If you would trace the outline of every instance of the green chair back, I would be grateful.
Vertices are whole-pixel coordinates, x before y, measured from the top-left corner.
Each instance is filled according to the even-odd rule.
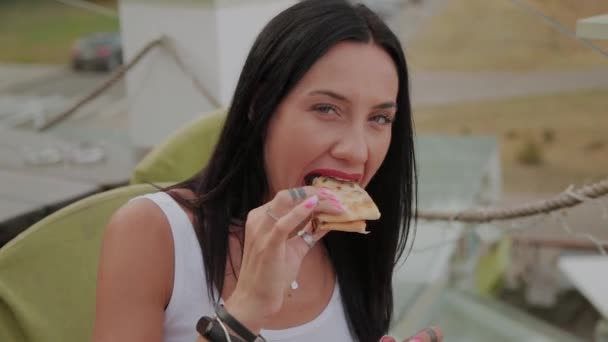
[[[195,120],[177,131],[147,154],[136,166],[131,179],[131,184],[166,182],[178,182],[188,179],[201,169],[209,160],[217,142],[225,121],[225,110],[219,110]]]
[[[96,279],[97,268],[103,230],[112,214],[130,199],[138,195],[154,191],[153,187],[146,185],[131,185],[91,196],[66,207],[43,219],[29,228],[0,249],[0,341],[5,342],[55,341],[70,342],[90,341],[94,319]]]

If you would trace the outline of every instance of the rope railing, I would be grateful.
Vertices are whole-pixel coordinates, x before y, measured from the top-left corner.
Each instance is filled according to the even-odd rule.
[[[455,212],[423,210],[418,211],[418,218],[430,221],[456,221],[472,223],[485,223],[495,221],[509,220],[554,212],[564,209],[573,207],[582,203],[589,199],[594,199],[608,195],[608,178],[592,184],[586,185],[574,191],[571,186],[563,192],[549,199],[528,203],[514,207],[498,208],[488,208],[468,209],[463,211]]]
[[[190,76],[195,87],[214,107],[218,108],[222,105],[210,92],[196,76],[187,67],[170,38],[164,36],[149,42],[137,52],[135,56],[127,63],[118,68],[104,81],[72,105],[65,110],[49,119],[45,124],[41,125],[37,130],[44,131],[60,123],[76,113],[81,108],[99,96],[115,84],[125,76],[127,72],[137,65],[142,59],[156,47],[163,47],[175,61],[182,71],[186,74]]]
[[[601,197],[608,194],[608,178],[595,183],[584,186],[577,190],[570,188],[557,196],[542,201],[529,203],[514,207],[506,208],[475,208],[457,212],[426,210],[419,210],[417,214],[419,219],[431,221],[458,221],[472,223],[481,223],[494,221],[509,220],[551,212],[575,206],[589,199]],[[148,43],[141,48],[129,62],[119,67],[103,82],[71,106],[51,119],[39,128],[40,132],[46,130],[67,119],[81,108],[104,92],[124,77],[126,73],[134,67],[156,47],[163,47],[175,61],[183,72],[191,76],[193,84],[202,95],[215,107],[221,106],[218,100],[214,98],[199,79],[189,69],[181,57],[172,41],[167,37],[163,36]]]

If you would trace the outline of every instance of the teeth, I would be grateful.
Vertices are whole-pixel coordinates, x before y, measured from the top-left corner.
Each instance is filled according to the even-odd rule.
[[[312,185],[313,180],[320,175],[316,174],[310,174],[306,176],[305,176],[304,180],[307,186],[308,185]]]
[[[335,179],[342,182],[352,182],[352,180],[344,179],[339,177],[333,176],[326,176],[319,174],[308,174],[304,179],[306,185],[311,185],[313,181],[316,177],[326,177],[330,178]]]

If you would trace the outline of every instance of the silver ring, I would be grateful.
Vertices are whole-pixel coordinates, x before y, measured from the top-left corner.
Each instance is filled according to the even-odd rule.
[[[271,212],[271,208],[268,206],[266,209],[266,214],[275,221],[278,221],[279,219],[276,215]]]
[[[312,248],[313,247],[315,243],[313,235],[309,233],[304,230],[301,230],[296,234],[304,240],[309,247],[310,248]]]

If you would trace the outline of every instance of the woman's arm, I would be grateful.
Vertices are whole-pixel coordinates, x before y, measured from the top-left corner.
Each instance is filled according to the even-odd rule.
[[[105,229],[98,272],[97,285],[96,313],[93,342],[161,342],[163,335],[164,310],[169,300],[172,291],[173,277],[173,244],[169,223],[159,207],[150,201],[141,199],[129,203],[117,211]]]

